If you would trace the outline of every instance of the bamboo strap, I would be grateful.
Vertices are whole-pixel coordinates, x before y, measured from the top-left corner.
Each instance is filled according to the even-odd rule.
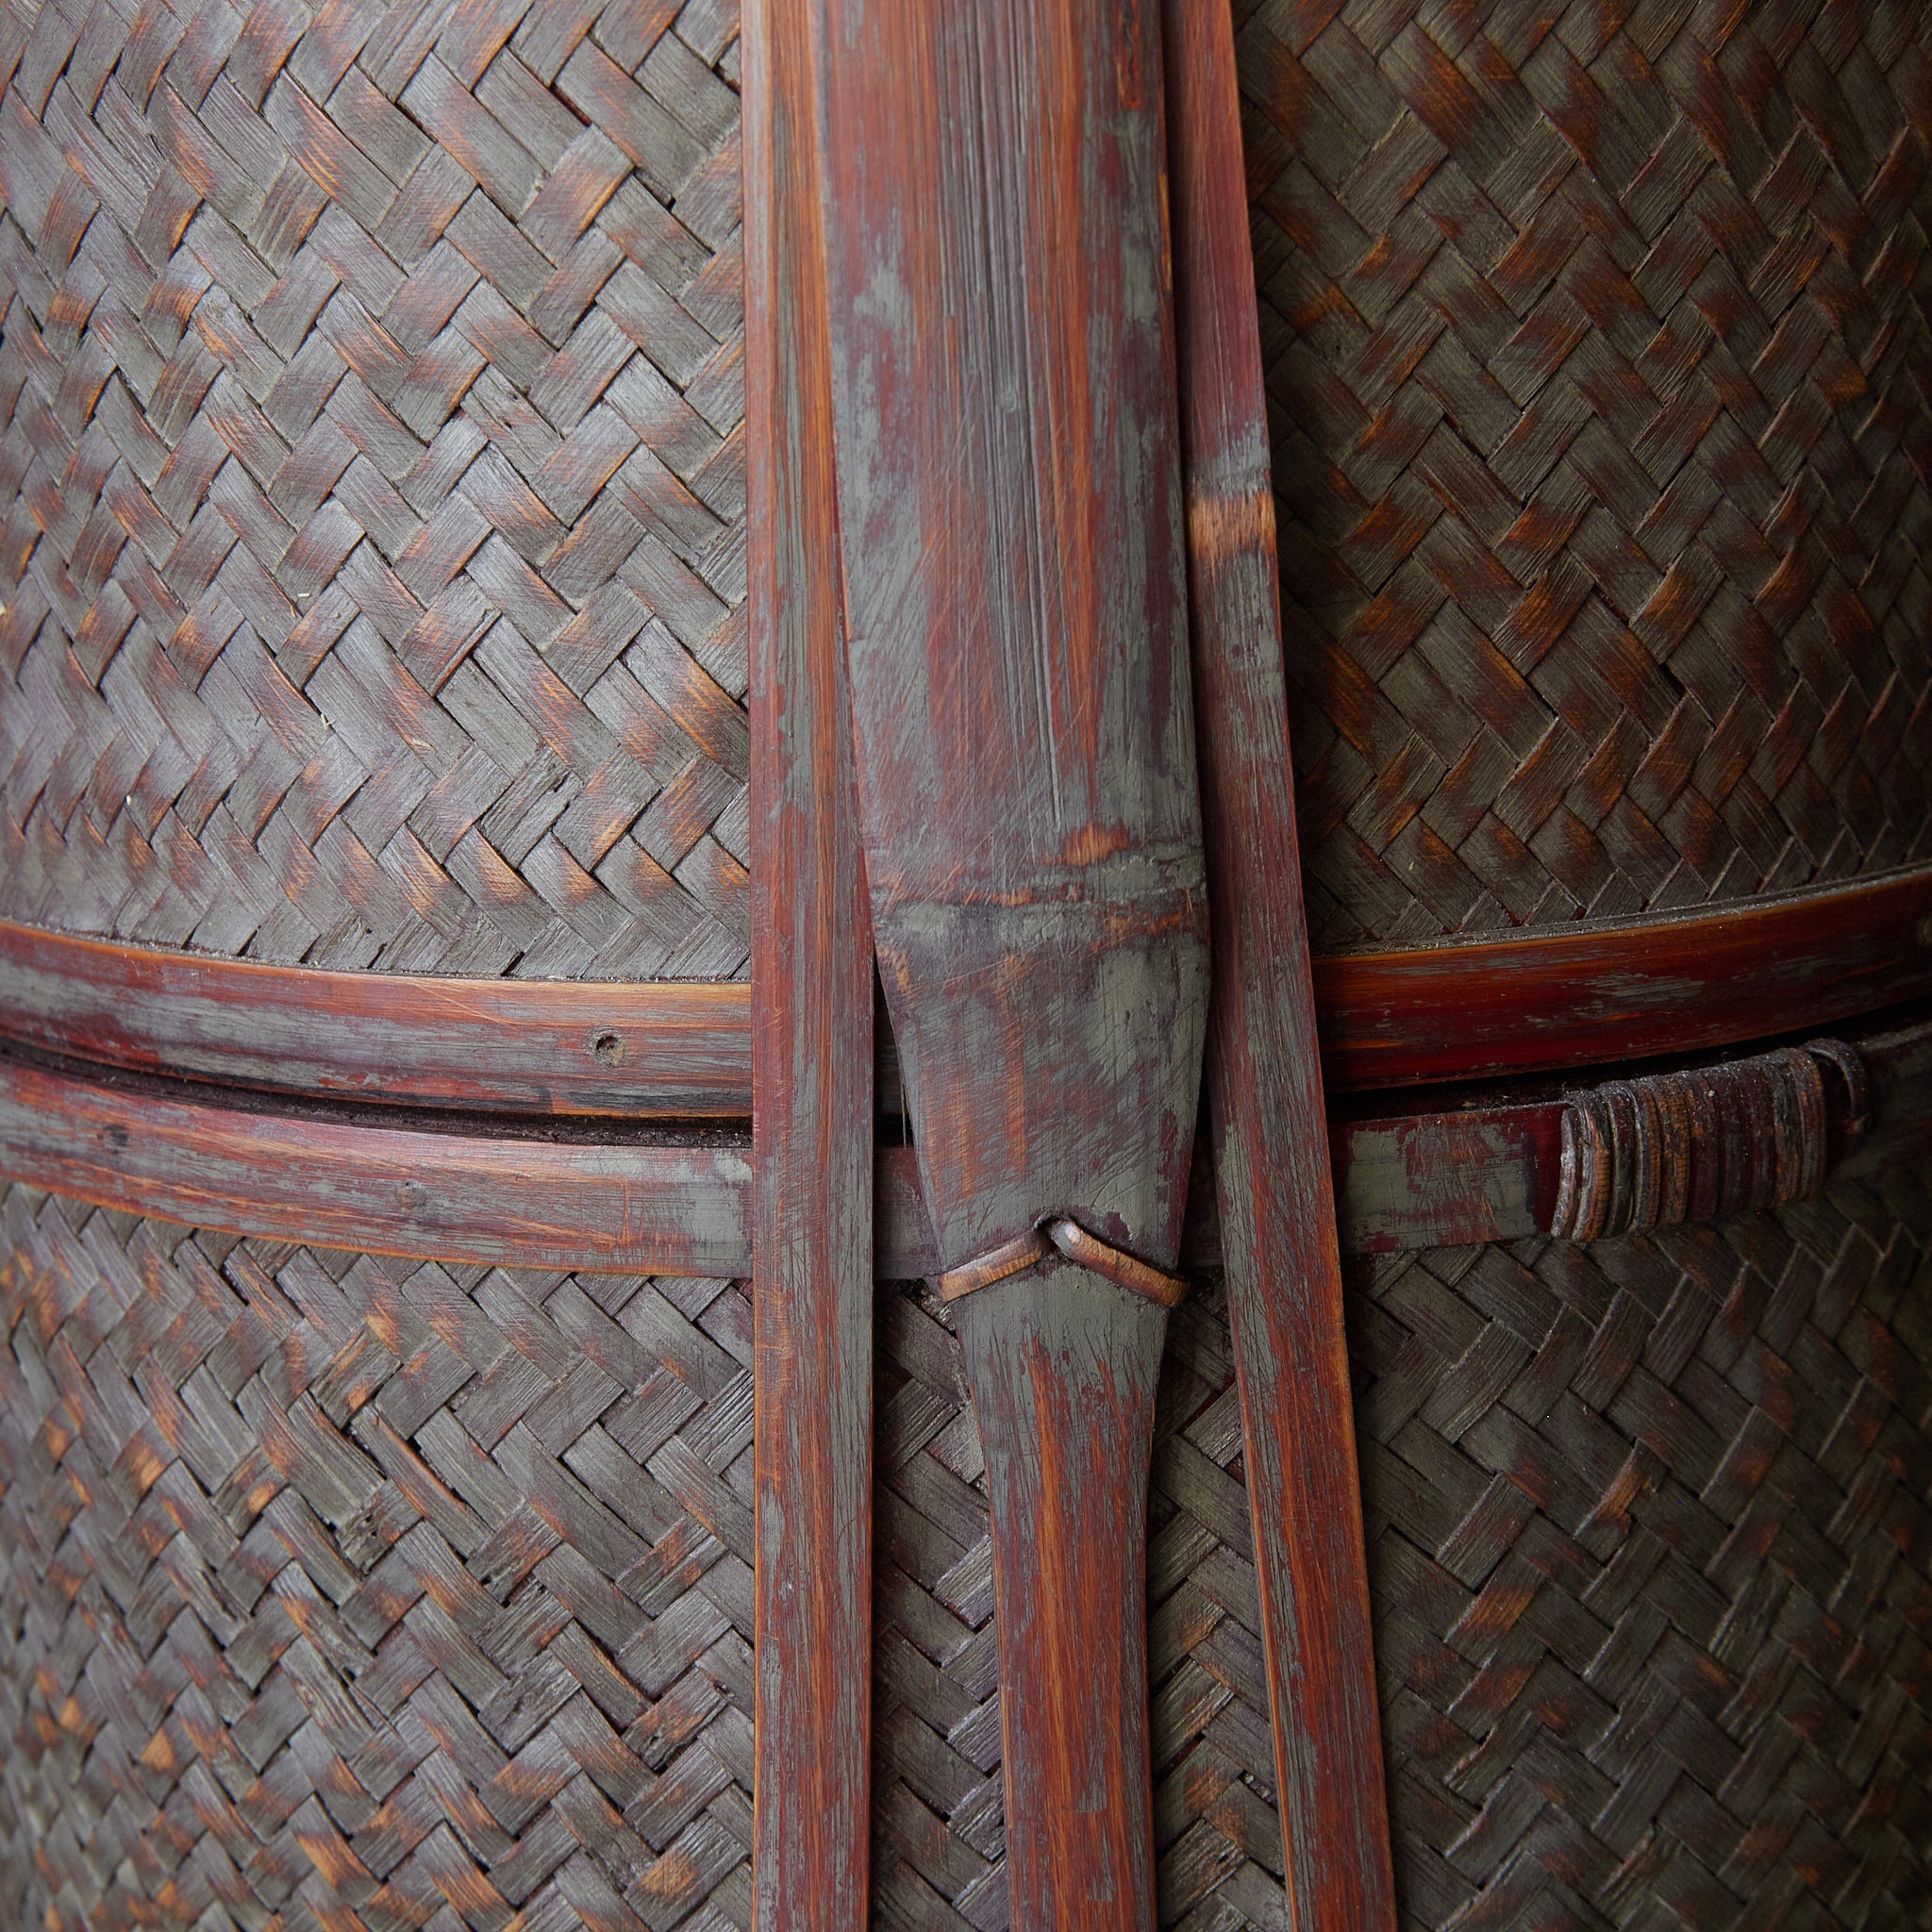
[[[1024,1234],[991,1247],[972,1260],[934,1276],[933,1285],[942,1301],[952,1302],[1034,1267],[1056,1252],[1115,1285],[1166,1308],[1177,1306],[1187,1295],[1188,1282],[1095,1237],[1071,1217],[1050,1217]]]

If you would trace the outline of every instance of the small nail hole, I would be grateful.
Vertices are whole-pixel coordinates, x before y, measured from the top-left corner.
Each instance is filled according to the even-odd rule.
[[[614,1032],[605,1031],[594,1036],[591,1042],[591,1050],[595,1058],[604,1064],[614,1066],[623,1064],[627,1056],[625,1042],[622,1036]]]

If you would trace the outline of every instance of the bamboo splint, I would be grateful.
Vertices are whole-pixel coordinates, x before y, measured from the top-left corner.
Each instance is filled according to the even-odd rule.
[[[987,1465],[998,1618],[1007,1851],[1016,1927],[1150,1927],[1155,1907],[1144,1608],[1146,1485],[1165,1308],[1121,1278],[1171,1275],[1178,1248],[1198,1091],[1207,986],[1206,912],[1186,648],[1185,583],[1165,224],[1158,8],[1079,0],[971,5],[932,13],[830,0],[817,14],[841,544],[862,824],[877,954],[941,1271],[962,1271],[1044,1225],[1073,1224],[1072,1236],[958,1301],[957,1324]]]
[[[1246,240],[1234,48],[1228,13],[1213,0],[1176,0],[1166,11],[1183,425],[1188,480],[1192,640],[1216,961],[1208,1083],[1230,1323],[1239,1375],[1291,1924],[1313,1927],[1393,1927],[1395,1912],[1336,1224],[1295,824],[1278,609],[1277,561],[1253,269]]]
[[[1392,1916],[1340,1307],[1340,1278],[1301,905],[1263,870],[1293,875],[1293,837],[1250,271],[1211,239],[1241,191],[1227,24],[1185,8],[1171,14],[1168,56],[1180,78],[1167,120],[1156,16],[1106,20],[1074,0],[1033,15],[986,6],[935,30],[834,4],[768,105],[760,134],[775,150],[804,75],[819,91],[828,324],[848,659],[874,927],[945,1298],[952,1300],[987,1461],[999,1612],[1007,1838],[1016,1924],[1151,1924],[1153,1870],[1142,1620],[1146,1447],[1186,1188],[1207,988],[1191,687],[1199,687],[1224,961],[1213,1069],[1220,1194],[1239,1248],[1228,1270],[1248,1416],[1268,1658],[1294,1902],[1366,1925]],[[1189,320],[1177,394],[1162,175],[1171,135],[1177,195],[1196,234],[1178,266]],[[761,1681],[824,1660],[767,1599]],[[1185,498],[1197,661],[1187,669],[1181,440],[1194,468]],[[810,1471],[765,1465],[781,1501]],[[805,1910],[760,1884],[774,1924]],[[830,1832],[854,1855],[838,1790]],[[1271,1399],[1299,1376],[1306,1403]],[[766,1736],[767,1775],[789,1769]]]
[[[810,42],[802,9],[782,0],[754,0],[746,10],[747,85],[761,103],[748,140],[750,307],[747,405],[758,441],[749,465],[755,709],[752,801],[762,861],[754,885],[753,962],[759,991],[753,1034],[758,1654],[755,1889],[763,1928],[861,1926],[867,1922],[870,1835],[873,1310],[873,966],[858,846],[838,568],[824,253],[819,236]]]

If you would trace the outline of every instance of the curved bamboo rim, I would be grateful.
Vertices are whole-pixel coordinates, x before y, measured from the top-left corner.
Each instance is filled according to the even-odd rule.
[[[96,1063],[285,1092],[479,1111],[661,1119],[745,1119],[751,1111],[751,988],[743,982],[565,983],[343,973],[220,958],[67,935],[0,920],[0,1039]],[[1324,1076],[1330,1091],[1416,1086],[1693,1053],[1833,1024],[1932,993],[1932,864],[1823,889],[1655,919],[1313,961]]]
[[[745,1277],[751,1267],[749,1150],[663,1128],[647,1141],[600,1138],[588,1127],[570,1139],[513,1125],[493,1132],[380,1108],[280,1102],[242,1091],[0,1056],[0,1176],[115,1209],[246,1235],[427,1258],[608,1272]],[[1550,1229],[1559,1184],[1564,1098],[1556,1090],[1536,1098],[1486,1097],[1450,1110],[1431,1110],[1407,1097],[1329,1126],[1341,1247],[1359,1254],[1520,1239]],[[1870,1131],[1860,1115],[1856,1154],[1833,1160],[1835,1174],[1932,1160],[1932,1020],[1857,1036],[1870,1077]],[[930,1277],[940,1267],[909,1147],[877,1151],[875,1273],[882,1280]],[[1197,1169],[1179,1258],[1184,1271],[1219,1262],[1222,1240],[1210,1177]]]

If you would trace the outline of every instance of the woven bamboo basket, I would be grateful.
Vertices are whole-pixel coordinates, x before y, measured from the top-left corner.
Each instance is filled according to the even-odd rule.
[[[201,952],[359,970],[570,978],[732,977],[746,961],[742,296],[736,6],[691,0],[667,35],[656,8],[608,8],[596,33],[516,8],[453,19],[415,4],[365,14],[269,6],[219,13],[8,8],[6,169],[8,605],[0,651],[0,916]]]
[[[1305,867],[1318,953],[1721,903],[1924,859],[1932,846],[1932,617],[1924,558],[1932,531],[1926,445],[1927,22],[1914,7],[1433,8],[1261,6],[1240,29],[1246,143],[1273,435]]]
[[[1920,1173],[1768,1215],[1583,1247],[1544,1240],[1361,1259],[1350,1279],[1351,1343],[1398,1895],[1404,1926],[1909,1925],[1932,1924],[1932,1207]],[[885,1543],[875,1743],[881,1922],[917,1926],[1004,1924],[991,1602],[969,1408],[933,1308],[915,1292],[884,1313],[880,1339],[897,1386],[882,1416]],[[1161,1924],[1273,1931],[1287,1923],[1239,1418],[1225,1313],[1210,1281],[1170,1332],[1153,1469],[1149,1607]]]
[[[212,1236],[12,1188],[3,1198],[5,1574],[0,1897],[20,1925],[438,1924],[450,1908],[553,1924],[747,1924],[752,1770],[748,1307],[731,1285],[439,1267]],[[1932,1204],[1909,1173],[1769,1216],[1579,1248],[1550,1241],[1421,1252],[1357,1265],[1350,1301],[1384,1725],[1404,1924],[1924,1924],[1931,1908]],[[1006,1922],[995,1638],[982,1464],[948,1316],[922,1286],[882,1299],[874,1751],[877,1915],[884,1924],[998,1926]],[[1226,1315],[1210,1278],[1174,1322],[1164,1372],[1150,1522],[1150,1651],[1162,1924],[1275,1926],[1282,1858]]]
[[[0,918],[163,949],[356,972],[600,981],[742,976],[749,950],[741,142],[736,6],[15,5],[1,13]],[[1374,951],[1728,903],[1932,860],[1932,20],[1920,6],[1236,4],[1306,877],[1317,952]],[[692,1928],[751,1924],[753,1634],[750,1304],[732,1282],[423,1262],[196,1230],[12,1185],[0,1202],[0,1917],[25,1927]],[[1932,1190],[1909,1166],[1764,1215],[1586,1246],[1537,1239],[1355,1260],[1349,1307],[1383,1726],[1404,1926],[1932,1926]],[[996,1647],[983,1465],[949,1315],[923,1286],[890,1284],[878,1302],[874,1915],[884,1925],[1007,1925]],[[1153,1459],[1149,1624],[1161,1924],[1209,1932],[1288,1924],[1241,1427],[1225,1311],[1211,1273],[1172,1320]]]

